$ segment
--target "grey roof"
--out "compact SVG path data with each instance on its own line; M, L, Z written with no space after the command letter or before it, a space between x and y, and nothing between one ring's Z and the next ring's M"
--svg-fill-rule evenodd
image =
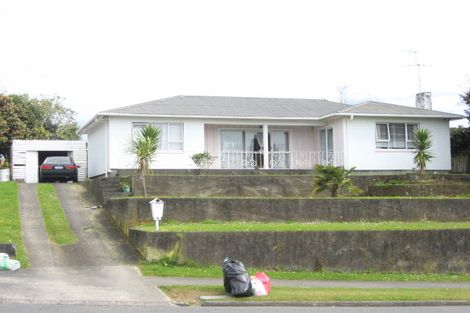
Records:
M412 116L446 118L463 118L463 116L455 114L437 111L433 110L421 109L414 107L405 106L393 104L379 102L373 101L369 101L357 105L351 106L338 112L341 116L342 113L348 114L371 115L394 116Z
M103 115L109 114L136 115L186 116L223 117L233 117L238 118L243 117L290 118L318 118L350 107L350 105L324 100L312 99L263 98L245 97L193 96L178 96L169 98L137 104L100 112Z
M158 116L226 118L282 119L286 120L293 119L303 120L320 119L337 116L348 116L353 115L376 116L433 118L460 119L465 116L455 114L385 103L370 101L356 105L351 105L319 99L260 98L250 97L191 96L177 96L118 108L100 112L80 129L79 133L84 132L100 116L116 115L129 116Z

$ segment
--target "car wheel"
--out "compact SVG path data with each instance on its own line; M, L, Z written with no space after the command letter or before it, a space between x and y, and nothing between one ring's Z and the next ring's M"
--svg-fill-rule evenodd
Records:
M78 182L78 177L76 176L73 177L73 182Z

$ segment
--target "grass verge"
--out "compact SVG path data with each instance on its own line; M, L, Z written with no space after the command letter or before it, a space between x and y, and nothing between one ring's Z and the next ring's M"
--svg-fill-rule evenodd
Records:
M323 222L301 223L296 222L278 223L245 222L239 221L229 222L209 221L190 223L186 223L167 221L161 224L160 231L175 232L250 232L255 231L278 232L301 231L385 231L408 230L441 230L464 229L470 229L470 222L436 222L430 221L408 222L389 221L385 222ZM134 227L137 229L152 232L156 230L153 224L144 224Z
M53 242L60 245L66 245L76 243L77 239L74 233L71 231L69 223L66 217L59 200L57 197L55 188L53 184L38 184L37 191L39 201L49 239Z
M247 268L248 272L252 274L264 271L267 275L273 279L298 280L321 280L344 281L418 281L441 282L445 281L452 282L470 282L470 274L430 274L408 273L392 273L362 272L320 272L304 271L300 270L296 271L276 270L253 268ZM186 264L180 265L168 260L162 260L155 263L141 263L139 267L143 275L148 276L173 277L219 278L222 278L222 273L221 266L203 266Z
M16 259L20 261L23 268L29 267L29 261L25 249L22 238L20 217L19 210L18 187L15 182L1 182L0 187L0 243L12 243L16 244L16 252L17 254Z
M232 301L447 301L470 300L470 289L413 288L375 288L371 289L367 288L302 288L280 287L274 287L268 296L242 298L229 297L225 300ZM222 295L226 295L222 286L202 286L159 286L173 301L182 303L197 304L199 296Z

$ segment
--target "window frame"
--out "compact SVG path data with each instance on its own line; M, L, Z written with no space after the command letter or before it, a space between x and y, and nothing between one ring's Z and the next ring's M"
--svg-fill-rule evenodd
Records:
M135 139L135 126L153 125L161 129L162 129L162 125L166 127L166 138L160 138L160 144L158 148L157 152L171 153L176 152L181 153L179 152L184 152L184 122L177 122L159 121L154 122L132 122L132 138ZM181 125L181 141L170 141L170 125ZM181 144L181 149L169 149L170 144ZM166 139L165 143L162 141Z
M416 129L420 129L420 124L417 122L375 122L375 144L376 150L381 151L409 151L414 149L413 144L412 146L413 138L409 139L408 126L411 125L415 125ZM400 124L404 125L405 133L405 148L394 148L390 147L391 139L390 124ZM387 140L378 138L377 125L384 125L384 123L387 127ZM379 143L383 143L387 141L387 147L378 147L377 144Z

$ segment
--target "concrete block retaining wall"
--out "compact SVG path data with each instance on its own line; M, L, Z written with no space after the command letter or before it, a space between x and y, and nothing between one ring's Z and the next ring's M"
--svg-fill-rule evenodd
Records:
M199 233L147 232L131 229L129 233L129 240L148 262L166 256L175 256L201 264L215 264L220 265L224 257L228 256L242 260L249 267L297 269L339 271L382 271L431 272L470 272L470 230L426 231L374 231L336 232L247 232L225 233Z
M252 173L255 171L242 172L244 171L217 172L205 171L206 174L217 173L210 175L169 175L162 175L146 176L147 193L150 195L162 196L177 195L183 197L208 196L241 197L307 197L312 194L313 186L313 176L301 171L298 176L291 173L281 175L277 172L267 175L260 171L257 175ZM355 184L363 190L366 195L369 191L369 186L379 182L386 182L392 180L398 180L409 179L408 175L353 175L351 178ZM436 175L435 179L442 182L470 182L470 175ZM143 195L142 182L139 178L133 177L133 191L135 195ZM325 191L322 195L328 195ZM241 175L236 173L245 173Z
M375 196L430 196L437 195L450 196L470 194L470 184L440 183L438 184L431 184L421 185L417 184L395 185L383 185L369 186L368 190L370 195Z
M165 205L163 220L175 220L184 222L195 221L214 220L229 221L234 220L257 221L297 221L301 222L318 221L384 221L388 220L405 221L431 220L436 221L459 221L470 220L470 199L340 199L318 199L314 198L302 199L280 199L206 198L163 198ZM117 225L123 233L127 234L127 230L133 226L144 221L151 221L151 215L148 202L150 198L128 198L124 199L112 199L107 202L106 207Z

